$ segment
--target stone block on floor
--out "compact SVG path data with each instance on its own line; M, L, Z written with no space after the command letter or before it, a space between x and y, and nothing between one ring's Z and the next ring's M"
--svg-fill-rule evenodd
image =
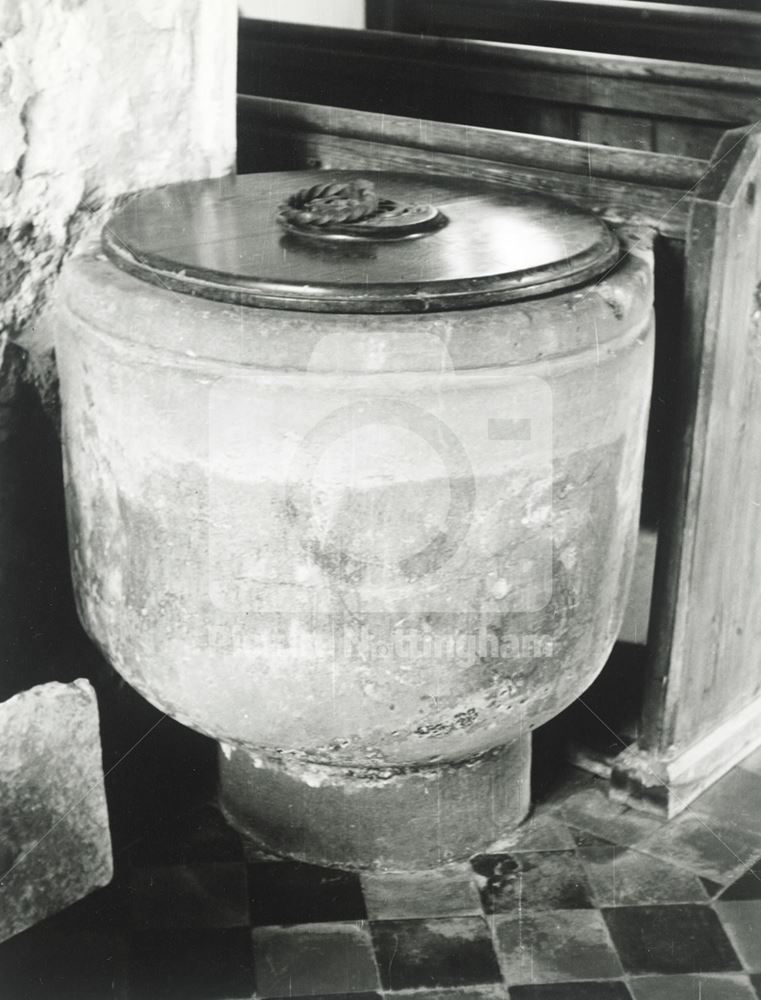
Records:
M86 680L78 680L68 684L54 682L33 687L0 704L0 937L3 941L73 903L112 878L112 852L105 797L97 705L94 691Z

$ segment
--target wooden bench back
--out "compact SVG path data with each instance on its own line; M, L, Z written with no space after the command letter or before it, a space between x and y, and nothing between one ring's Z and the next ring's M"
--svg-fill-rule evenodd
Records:
M732 0L700 0L696 3L663 3L640 0L469 0L465 3L446 0L367 0L368 28L444 36L472 37L516 43L758 68L761 51L761 15L752 3Z
M240 23L238 93L380 112L386 114L471 125L708 159L724 129L753 122L761 117L761 71L537 48L527 46L282 24L244 19Z

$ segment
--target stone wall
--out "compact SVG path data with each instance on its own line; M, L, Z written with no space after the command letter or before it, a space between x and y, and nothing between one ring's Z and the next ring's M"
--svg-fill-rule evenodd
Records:
M40 681L78 676L92 652L77 627L68 577L59 448L55 432L56 382L52 344L39 318L53 290L63 261L89 229L99 226L116 198L124 193L169 182L222 175L233 169L235 153L235 96L237 12L234 0L0 0L0 698Z
M89 223L121 193L172 181L222 175L233 168L235 149L236 8L232 0L31 0L0 0L0 287L2 339L12 339L27 348L36 374L46 376L50 346L37 341L35 319L65 256Z

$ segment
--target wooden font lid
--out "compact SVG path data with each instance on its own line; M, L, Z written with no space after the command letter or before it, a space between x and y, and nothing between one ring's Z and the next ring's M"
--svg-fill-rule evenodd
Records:
M105 252L116 265L148 282L187 294L253 306L329 312L419 312L464 308L525 299L591 281L613 266L619 251L617 239L604 222L568 204L521 189L492 186L468 179L366 171L298 171L254 174L167 186L134 196L116 211L102 232Z

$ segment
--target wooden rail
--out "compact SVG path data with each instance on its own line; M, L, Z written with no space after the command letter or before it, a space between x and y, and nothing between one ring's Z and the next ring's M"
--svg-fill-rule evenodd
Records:
M757 68L761 60L761 15L752 2L744 4L727 2L682 4L649 2L638 0L471 0L466 3L445 0L367 0L367 27L416 34L467 37L555 47Z
M694 158L576 143L572 141L429 121L243 95L238 100L239 172L281 168L298 162L327 169L358 166L446 173L461 172L498 183L520 184L535 190L570 197L613 222L651 226L664 235L685 238L688 206L685 196L699 183L708 163Z
M518 45L282 24L242 19L240 26L238 92L249 94L500 129L645 150L708 158L724 129L750 123L761 117L761 71L537 48Z

